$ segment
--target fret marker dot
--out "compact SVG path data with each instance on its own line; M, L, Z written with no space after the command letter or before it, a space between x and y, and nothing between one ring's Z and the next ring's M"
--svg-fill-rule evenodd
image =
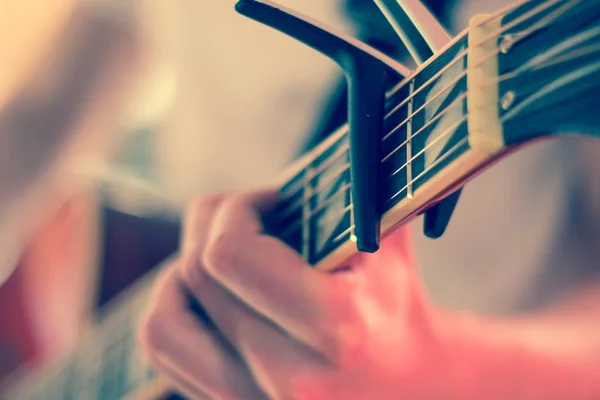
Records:
M357 236L355 235L351 235L350 237L350 241L354 243L358 242L357 241Z

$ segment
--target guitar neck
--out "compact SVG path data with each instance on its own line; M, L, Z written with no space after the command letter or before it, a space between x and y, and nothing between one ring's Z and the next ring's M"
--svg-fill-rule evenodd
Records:
M390 89L386 94L384 128L380 135L382 154L377 175L379 191L377 195L383 236L405 223L461 186L492 163L529 140L533 135L518 124L519 116L526 115L528 124L533 124L530 111L549 106L520 100L521 95L535 96L539 88L573 71L582 59L597 58L598 40L580 40L575 48L560 45L579 35L595 38L589 31L597 28L598 0L533 0L494 16L475 19L467 32L459 36L407 78ZM348 125L345 125L293 165L282 179L281 192L283 199L266 218L267 230L296 250L315 268L326 271L337 267L357 252L351 187ZM149 386L156 376L141 361L135 350L135 325L148 296L149 276L129 297L127 302L117 302L92 338L51 373L40 373L21 381L8 392L8 398L119 398ZM152 390L153 395L167 393L168 385ZM578 103L581 107L588 106L588 97ZM568 58L565 63L557 61L555 55ZM537 119L537 125L545 128L543 119ZM573 89L567 93L572 97L578 92ZM528 84L519 81L525 75ZM590 89L579 85L578 90Z
M598 76L597 68L591 68L579 74L577 69L597 61L600 54L599 0L532 0L492 16L481 16L472 20L470 28L386 94L384 128L380 135L382 157L375 179L379 181L377 197L382 236L426 210L496 161L535 138L553 135L556 130L576 127L582 120L575 111L595 107L598 96L596 85L575 80L579 77ZM331 270L357 252L350 173L349 128L346 124L291 169L281 190L284 200L268 220L270 231L296 250L316 269ZM542 99L539 93L570 77L569 87L560 87L560 93L546 93L551 99ZM581 112L592 119L586 127L588 136L599 130L597 112ZM544 112L553 109L550 119Z

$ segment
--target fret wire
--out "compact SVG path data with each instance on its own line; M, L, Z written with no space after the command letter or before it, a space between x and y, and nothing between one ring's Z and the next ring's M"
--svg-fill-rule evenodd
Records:
M408 161L397 169L390 175L385 178L386 180L391 178L394 176L406 167L408 169L411 163L417 159L420 155L425 153L428 149L434 145L439 141L447 136L456 130L463 123L467 121L468 116L466 115L461 117L458 121L454 123L443 132L439 136L433 140L426 146L418 152L411 157ZM412 177L406 181L411 182Z
M462 100L466 99L468 93L466 90L465 92L456 97L456 98L442 110L438 111L438 113L428 121L421 127L411 135L407 135L407 139L401 143L386 155L380 162L383 163L406 145L424 130L438 120L442 118L449 109L457 104ZM498 83L498 81L492 83L489 85ZM412 121L412 115L411 118Z
M431 165L418 175L410 182L411 184L418 180L422 176L429 171L440 162L462 146L468 142L468 136L462 139L450 149L441 156L434 161ZM400 193L406 189L408 185L406 185L390 198L387 202L389 202L396 198Z
M556 0L549 4L545 4L538 6L532 10L528 13L523 15L527 15L527 18L523 18L517 19L509 24L498 30L496 34L500 34L524 21L530 17L534 16L538 13L543 11L553 5L557 4L560 0ZM464 51L454 58L452 62L450 63L444 68L440 71L444 71L450 66L460 59L464 58L468 51ZM499 54L500 50L498 48L494 51L493 51L479 62L482 63ZM439 77L437 73L424 84L412 94L414 95L409 98L413 98L422 88L430 83L436 76ZM505 75L509 75L511 74L506 74L499 77L500 78L489 82L479 86L480 87L490 84L496 84L502 81ZM460 74L455 79L456 82L464 77L473 68L466 68L465 71ZM476 44L475 46L479 46L490 38L487 38ZM437 92L431 100L435 100L435 98L441 93ZM407 104L406 103L409 99L408 97L407 99L401 103ZM447 90L447 87L444 87L441 91ZM466 97L467 93L466 92L461 95ZM399 146L393 151L397 151L401 146ZM518 39L521 40L527 36L524 36ZM396 89L395 95L401 86ZM552 21L551 20L547 20L546 24ZM411 137L411 139L415 137L416 133ZM347 150L348 150L348 147L343 147ZM536 14L532 12L536 10ZM405 119L402 123L403 123L407 120ZM291 197L296 194L295 192ZM346 133L343 135L347 135L347 131ZM478 66L479 64L475 65ZM418 131L421 132L422 130ZM327 149L323 150L326 151Z
M458 104L463 100L467 98L468 91L466 91L455 99L446 107L442 110L438 112L436 116L432 118L415 132L407 139L399 145L386 156L384 160L381 161L382 163L388 159L389 157L397 152L410 141L416 137L423 131L428 128L436 121L440 119L446 115L446 113L450 111L450 109ZM407 157L407 161L412 161L416 158L414 156L419 155L422 151L427 149L422 149L422 150L411 158ZM401 168L395 172L402 170L408 164L404 164ZM495 82L491 85L499 83ZM466 118L466 115L463 117Z
M407 140L406 149L407 167L406 167L408 187L407 192L407 197L412 199L413 195L413 191L411 182L412 176L412 118L414 117L410 116L407 125L406 134ZM414 99L411 98L408 104L408 115L412 114ZM413 94L415 81L416 80L412 79L409 88L409 94Z

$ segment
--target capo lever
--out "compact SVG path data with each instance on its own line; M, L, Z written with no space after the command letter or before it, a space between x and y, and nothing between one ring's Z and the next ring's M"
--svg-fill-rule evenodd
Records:
M424 234L431 239L436 239L442 236L448 225L462 191L462 188L460 188L427 210L424 217Z
M411 72L408 68L370 46L354 38L277 4L266 0L240 0L236 5L236 9L239 13L280 31L302 42L337 62L344 71L348 82L349 103L350 167L356 242L358 250L364 252L373 252L378 251L380 240L379 183L377 178L381 157L381 145L383 128L385 92L384 79L386 69L404 78Z

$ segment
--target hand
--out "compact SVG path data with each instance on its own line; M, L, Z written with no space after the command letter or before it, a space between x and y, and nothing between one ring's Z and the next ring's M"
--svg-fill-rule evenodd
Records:
M144 354L153 366L168 377L182 393L192 398L229 399L363 399L433 398L442 393L444 361L435 330L437 317L422 299L417 280L408 255L406 230L400 230L384 240L380 251L375 254L361 254L350 260L349 267L335 273L325 273L311 269L297 253L275 238L262 234L260 215L277 199L273 193L252 193L239 195L206 197L195 204L186 220L180 258L159 279L157 295L141 330L141 343ZM206 327L187 307L189 293L197 300L211 317L219 332Z

